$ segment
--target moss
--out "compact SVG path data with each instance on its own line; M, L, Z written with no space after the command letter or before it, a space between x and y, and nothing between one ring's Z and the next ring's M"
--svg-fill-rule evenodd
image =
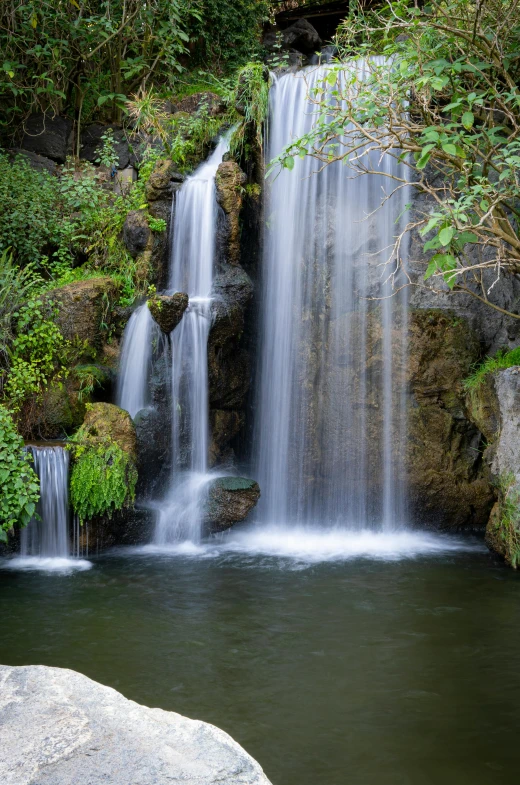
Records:
M467 390L478 389L488 376L499 370L515 366L520 365L520 346L516 348L508 352L504 350L500 351L493 357L489 356L482 362L474 366L472 374L464 380L464 385Z

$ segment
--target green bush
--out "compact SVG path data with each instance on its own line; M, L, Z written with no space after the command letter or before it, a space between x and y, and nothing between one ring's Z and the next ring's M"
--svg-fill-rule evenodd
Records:
M28 524L35 512L36 505L39 499L39 480L31 465L31 457L23 452L24 442L17 432L10 414L4 406L0 406L0 541L6 542L7 538L7 533L15 524L22 527Z
M0 255L0 393L6 370L9 366L9 354L13 336L13 330L15 315L23 302L39 282L38 277L34 275L31 267L21 270L14 264L11 250L6 248Z

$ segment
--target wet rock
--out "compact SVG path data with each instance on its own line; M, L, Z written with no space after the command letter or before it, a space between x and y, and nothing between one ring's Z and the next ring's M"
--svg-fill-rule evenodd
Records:
M310 54L320 49L322 44L321 39L313 25L305 19L300 19L290 26L283 30L281 34L284 48L290 49L294 49L305 54Z
M135 427L128 412L113 404L107 403L95 403L88 406L83 424L83 434L87 442L100 442L109 441L114 442L135 461L137 453L137 445Z
M109 548L125 545L141 545L152 540L156 519L155 511L142 507L128 507L112 513L111 517L105 516L96 516L81 526L79 533L79 551L86 555L88 549L88 554L99 553Z
M87 399L79 393L80 383L73 373L61 383L53 382L46 387L40 396L34 396L24 402L20 419L19 427L25 439L55 439L62 438L76 430L83 421Z
M171 428L170 413L165 403L160 409L152 408L142 409L134 418L137 441L137 462L138 476L137 495L139 499L156 497L160 494L163 478L163 473L167 474L171 461Z
M114 143L114 149L118 159L116 168L123 170L130 165L135 166L140 157L140 150L147 140L139 134L129 134L124 130L108 124L98 123L92 123L83 130L80 141L80 158L95 164L99 159L103 144L102 136L111 130Z
M212 482L209 488L205 517L206 524L211 531L218 531L227 529L235 523L245 520L260 498L260 489L258 483L250 479L239 477L219 477Z
M153 202L161 200L169 200L171 205L172 195L176 189L184 181L185 177L177 172L172 161L163 159L158 161L146 185L146 198L147 202Z
M148 307L154 319L161 329L163 333L168 334L173 331L180 322L189 302L188 294L183 293L176 293L172 295L155 295L152 299L148 300Z
M24 126L24 132L21 142L21 147L26 150L48 158L57 163L63 164L68 154L72 153L72 137L73 125L72 120L66 117L54 116L47 114L35 114L28 118Z
M43 666L9 667L0 665L0 683L2 687L2 701L0 705L0 781L10 785L88 785L105 782L115 785L159 785L163 783L190 785L214 785L231 782L235 785L270 785L261 768L227 733L207 723L186 718L178 714L140 705L127 699L111 688L101 685L74 671Z
M65 339L84 341L94 350L99 349L102 342L101 325L111 310L111 301L117 292L117 285L109 276L77 281L47 292L45 296L46 300L54 302L59 311L56 321Z
M146 249L151 236L151 232L146 215L143 209L128 212L123 228L123 241L129 253L134 259Z
M211 441L209 451L209 460L210 466L214 466L217 462L225 457L226 449L233 438L237 435L244 424L245 418L244 412L234 410L212 409L210 412L210 423Z
M240 256L240 230L239 217L243 199L243 187L247 179L245 174L236 162L229 160L221 163L217 170L215 181L216 185L217 201L223 209L226 215L226 261L232 264L238 264Z

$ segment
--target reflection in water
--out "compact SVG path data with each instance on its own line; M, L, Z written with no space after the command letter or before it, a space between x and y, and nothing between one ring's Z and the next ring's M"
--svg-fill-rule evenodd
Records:
M516 779L517 732L520 720L520 596L517 575L497 564L484 548L396 560L353 559L301 566L301 561L281 555L254 554L252 546L238 553L219 543L196 558L194 554L110 555L95 560L91 571L64 576L25 574L0 570L1 662L8 664L40 663L73 668L121 691L129 698L212 722L232 734L259 761L275 785L409 785L508 785Z

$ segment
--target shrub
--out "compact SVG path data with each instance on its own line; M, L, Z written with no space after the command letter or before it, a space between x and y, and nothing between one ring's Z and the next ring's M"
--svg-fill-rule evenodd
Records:
M0 404L0 541L7 542L7 533L15 524L22 527L28 524L34 514L39 497L39 480L31 465L31 456L23 452L24 442L17 432L8 410Z

